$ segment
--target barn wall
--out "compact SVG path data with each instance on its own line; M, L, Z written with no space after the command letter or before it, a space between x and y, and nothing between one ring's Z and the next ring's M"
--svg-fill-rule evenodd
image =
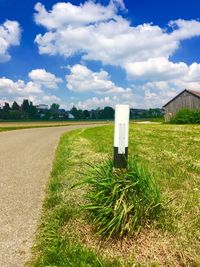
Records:
M185 108L192 109L200 109L200 98L197 97L191 94L186 91L181 94L181 95L176 98L165 107L165 120L168 121L181 109Z

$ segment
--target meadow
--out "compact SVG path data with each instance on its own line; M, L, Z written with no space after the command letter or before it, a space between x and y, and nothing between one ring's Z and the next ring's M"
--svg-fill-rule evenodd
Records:
M25 129L34 128L51 127L55 127L73 125L92 124L99 124L103 123L104 124L108 122L102 121L11 121L0 121L0 132L7 131Z
M42 216L37 236L33 250L33 257L30 266L108 266L200 266L200 144L200 126L196 125L135 124L134 124L130 124L129 154L137 157L149 170L153 174L163 196L165 208L157 221L145 228L136 236L120 239L105 240L96 236L91 225L87 219L87 214L80 208L85 201L84 195L88 188L70 188L75 184L83 180L87 162L94 164L103 160L113 153L113 126L105 126L76 130L63 135L58 146L50 179L47 187Z

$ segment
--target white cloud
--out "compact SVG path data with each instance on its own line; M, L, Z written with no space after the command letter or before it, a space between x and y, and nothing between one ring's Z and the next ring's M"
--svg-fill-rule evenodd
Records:
M125 91L121 94L117 94L116 85L111 82L108 74L103 71L97 72L93 72L84 66L77 64L70 68L71 73L66 77L68 81L68 87L75 92L81 92L90 91L96 93L102 93L108 96L100 98L96 97L90 98L84 101L77 101L73 103L80 108L94 108L99 106L102 107L109 105L113 106L118 103L128 104L132 107L139 108L146 108L161 107L172 98L184 89L200 90L200 64L194 63L188 66L188 65L182 62L177 63L173 63L164 58L159 58L155 59L150 59L145 62L139 62L128 65L127 70L129 77L134 80L133 85ZM110 90L111 94L109 94L109 85L115 86ZM135 83L137 79L139 83Z
M94 97L88 99L84 101L79 101L73 102L69 105L72 106L76 105L75 106L80 109L97 109L99 107L104 108L102 107L109 106L113 106L113 103L115 99L115 97L111 97L107 96L102 98Z
M166 92L162 92L164 91L157 93L153 92L149 90L146 90L145 92L144 99L145 107L158 107L163 106L166 102ZM170 95L173 96L173 94Z
M126 10L126 8L123 0L112 0L111 3L112 3L116 6L120 8L122 10Z
M195 20L192 20L188 21L181 19L177 19L179 20L171 21L169 22L169 26L173 28L178 28L178 30L173 31L171 35L173 39L178 40L182 40L194 37L200 35L200 22Z
M200 91L200 84L199 82L191 81L187 81L183 79L174 79L176 80L156 81L143 83L143 84L139 86L135 86L133 89L133 93L136 89L136 94L141 97L141 100L143 107L150 108L157 107L161 107L174 97L179 93L185 89Z
M172 87L178 88L179 90L184 88L193 89L200 89L200 64L195 63L188 65L182 62L176 63L171 62L165 58L150 58L149 60L142 62L130 63L126 65L126 70L128 74L129 79L137 79L141 81L144 80L148 81L145 86L152 84L155 88L160 89L165 88L166 84L170 85Z
M34 16L36 23L45 27L48 29L52 29L63 28L69 25L76 25L74 26L83 25L89 25L89 24L107 20L115 17L115 5L111 3L106 7L99 4L91 1L87 1L79 6L74 5L69 2L67 3L63 2L55 4L52 8L51 12L48 12L45 8L45 6L40 3L35 4L35 9L37 12ZM123 1L117 1L119 6L123 6Z
M94 72L89 69L85 66L78 64L68 68L70 69L70 74L66 76L67 86L71 91L80 92L84 92L89 91L95 93L101 94L124 93L128 93L131 91L129 88L125 89L121 87L115 85L110 79L109 75L106 71L102 70L99 71L101 72Z
M187 81L190 82L194 81L192 82L200 82L200 64L194 63L190 65L189 68L188 75L185 77L183 78Z
M179 46L181 40L188 39L196 36L200 36L200 22L193 20L189 21L181 20L171 21L168 26L171 30L168 32L158 26L146 23L142 25L132 26L129 21L123 18L117 14L118 10L117 6L124 1L111 1L107 7L91 2L86 2L78 6L67 3L58 3L52 7L52 10L48 11L41 4L37 4L35 17L36 23L43 25L48 30L44 35L40 34L37 35L35 41L38 45L40 53L54 55L59 54L68 57L78 53L82 54L83 59L88 60L100 60L103 64L120 65L123 69L126 64L148 60L150 58L169 58L176 50Z
M0 78L0 93L16 94L21 95L36 94L40 94L41 92L41 90L40 85L37 84L31 81L27 83L26 83L22 80L17 80L15 83L13 80L2 77L4 78Z
M43 85L48 88L54 89L52 88L58 88L58 84L62 82L62 79L57 77L53 74L49 72L48 72L44 69L35 69L35 70L30 71L28 75L31 80L38 84Z
M167 58L162 57L160 58L149 58L148 60L144 61L129 63L128 62L125 66L126 71L128 75L129 79L155 80L159 81L160 80L166 80L176 78L180 78L187 74L189 69L188 68L187 64L183 63L184 62L174 63L170 62Z
M177 86L176 88L172 82L172 84L169 82L163 82L159 81L161 82L149 82L143 85L141 89L143 92L142 98L143 106L143 107L148 108L152 108L161 107L177 94L177 93L181 91Z
M51 104L57 102L55 103L60 103L61 99L58 97L54 95L44 95L42 98L43 102L46 104Z
M0 62L4 62L9 60L11 57L8 51L11 46L15 46L19 45L20 41L21 31L19 23L17 21L13 21L7 20L1 25L0 26Z
M161 106L165 103L172 97L185 88L197 90L200 88L200 64L196 63L189 65L183 62L172 63L169 59L179 47L182 40L189 39L193 37L200 36L200 22L195 20L188 21L181 19L170 21L165 29L151 23L145 23L141 25L132 25L129 21L118 14L118 9L125 9L123 0L111 0L108 6L104 6L90 1L78 6L67 3L56 3L49 12L40 4L36 5L35 21L46 28L46 33L36 35L35 41L38 45L40 54L59 55L66 57L72 56L76 54L80 54L83 60L94 60L101 61L101 63L119 66L126 71L128 79L133 81L133 86L132 91L119 87L112 82L107 72L103 70L97 72L93 72L84 66L78 64L70 67L70 74L66 76L67 85L70 90L76 92L85 92L87 91L99 94L109 95L108 98L91 98L86 100L86 104L79 101L80 106L83 105L90 106L109 102L111 104L116 103L111 96L112 93L116 97L117 92L124 92L122 102L126 100L133 106L142 107L155 107Z
M27 82L27 83L22 80L13 81L13 80L3 77L4 78L0 78L0 102L3 106L4 101L10 103L11 105L13 101L17 101L20 105L22 103L23 99L27 99L35 104L43 103L43 102L47 104L52 104L53 102L60 103L62 103L61 102L60 98L54 95L46 93L46 92L42 90L41 85L32 81Z
M150 58L149 60L142 62L138 62L126 64L126 69L129 79L140 81L142 85L138 86L138 90L141 90L141 94L144 93L144 97L143 102L145 106L149 107L162 106L178 93L185 89L195 90L200 91L200 64L195 63L188 65L182 62L174 63L165 58Z
M98 107L103 108L106 106L110 106L114 107L117 104L126 104L130 105L130 107L137 107L141 108L141 96L133 93L134 92L130 92L129 94L116 95L101 97L92 97L85 100L77 100L73 102L70 103L71 108L74 104L77 108L84 109L97 109Z

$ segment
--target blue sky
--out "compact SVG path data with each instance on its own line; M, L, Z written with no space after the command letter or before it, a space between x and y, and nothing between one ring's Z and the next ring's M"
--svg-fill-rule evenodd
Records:
M83 1L72 1L66 2L49 0L41 1L25 0L21 1L13 0L0 0L0 103L16 101L20 102L25 98L32 100L35 104L56 102L66 109L70 109L72 105L82 108L95 108L109 105L113 106L118 103L124 103L136 108L160 107L184 88L200 91L200 62L199 58L200 36L200 1L196 0L185 1L175 0L162 1L156 0L125 1L121 0Z

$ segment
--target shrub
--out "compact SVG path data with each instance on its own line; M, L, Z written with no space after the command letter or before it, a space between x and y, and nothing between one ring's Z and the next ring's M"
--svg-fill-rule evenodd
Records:
M90 185L86 195L87 203L83 208L89 211L89 215L95 228L96 228L98 234L107 238L115 237L121 237L124 235L130 235L139 233L141 227L155 219L161 209L161 196L159 190L155 184L152 175L148 172L146 168L137 162L135 158L131 158L128 163L127 171L121 170L120 169L116 170L113 169L113 161L110 159L97 165L90 165L87 178L83 183Z
M176 124L199 124L200 122L200 110L192 110L186 109L182 109L178 111L175 116L171 119L171 123Z

